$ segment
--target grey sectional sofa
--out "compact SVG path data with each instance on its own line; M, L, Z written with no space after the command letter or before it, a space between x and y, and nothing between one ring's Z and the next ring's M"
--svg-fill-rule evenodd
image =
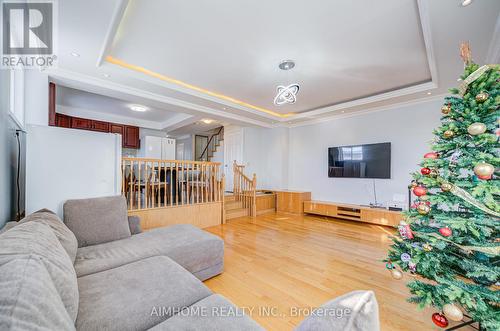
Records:
M199 330L234 330L251 331L264 329L223 296L213 293L201 281L222 273L224 245L220 238L190 225L177 225L141 233L138 220L127 216L126 205L123 197L104 198L67 201L64 207L64 224L52 211L42 210L30 215L14 226L6 227L0 234L0 330ZM378 305L371 291L356 291L331 301L318 309L320 313L343 311L343 316L319 314L309 317L297 327L297 331L350 330L378 330Z
M136 219L127 217L125 200L121 197L67 201L64 207L65 219L64 223L52 212L43 210L28 216L17 225L0 234L0 330L147 330L151 328L158 330L263 330L260 326L247 316L240 314L225 318L219 317L213 306L239 311L237 307L222 296L214 294L201 282L222 272L224 244L220 238L190 225L180 225L139 233ZM191 316L198 321L199 329L193 326L190 319L186 319L186 309L193 310Z

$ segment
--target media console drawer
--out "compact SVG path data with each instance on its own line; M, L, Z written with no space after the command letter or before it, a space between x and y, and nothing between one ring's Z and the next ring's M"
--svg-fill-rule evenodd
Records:
M389 226L397 226L403 218L402 213L385 209L371 208L358 205L344 204L331 202L313 201L304 201L304 212L308 214L312 214L325 216L348 220L368 223Z

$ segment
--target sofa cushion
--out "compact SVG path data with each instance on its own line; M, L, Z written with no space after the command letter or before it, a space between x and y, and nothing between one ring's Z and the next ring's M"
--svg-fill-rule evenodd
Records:
M48 272L53 283L70 317L75 321L78 310L78 288L75 270L71 261L68 255L55 235L49 226L38 222L28 222L18 225L0 235L0 266L15 259L22 258L32 255L40 258Z
M39 256L31 255L26 255L20 258L11 260L0 266L0 330L75 330L74 322L69 315L51 279L51 278Z
M78 330L145 330L165 320L181 309L194 303L210 295L211 291L192 275L180 266L167 257L163 256L149 258L112 269L79 278L80 300L79 312L76 324ZM160 310L160 314L154 313Z
M78 242L78 247L82 247L104 243L129 237L131 236L127 214L127 205L125 197L121 196L106 197L86 199L70 200L66 201L63 206L64 218L64 222L75 235Z
M171 331L185 330L196 331L217 331L221 330L228 331L263 331L264 329L253 320L244 314L243 310L234 305L221 295L214 294L186 308L183 311L152 328L148 331Z
M76 257L77 248L78 244L75 236L55 213L47 209L43 209L29 215L18 223L21 224L32 221L37 222L48 225L52 230L69 256L73 264Z
M140 223L140 218L137 216L128 216L129 228L132 235L138 234L142 232L142 229Z
M313 313L298 325L295 331L308 331L353 330L365 330L380 331L378 308L378 304L373 291L353 291L330 301L314 311Z
M224 250L224 243L222 239L191 225L181 224L157 229L134 235L129 238L94 246L85 247L78 249L75 267L78 276L86 275L116 267L148 257L164 255L169 257L202 280L212 277L222 271Z

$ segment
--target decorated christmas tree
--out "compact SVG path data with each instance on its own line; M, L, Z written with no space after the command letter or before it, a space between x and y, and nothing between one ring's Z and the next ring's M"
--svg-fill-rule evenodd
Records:
M499 264L500 240L500 182L498 178L499 157L500 85L500 65L479 66L472 61L468 42L461 45L461 53L465 66L459 88L450 89L452 96L446 98L442 110L441 126L434 130L435 137L431 144L431 151L423 156L420 170L413 174L413 180L409 187L413 193L415 201L398 228L400 233L394 238L385 263L395 280L410 279L407 285L412 295L408 300L420 307L432 306L437 310L432 316L433 323L441 327L447 327L449 320L460 321L465 324L477 322L483 330L500 330L500 268Z

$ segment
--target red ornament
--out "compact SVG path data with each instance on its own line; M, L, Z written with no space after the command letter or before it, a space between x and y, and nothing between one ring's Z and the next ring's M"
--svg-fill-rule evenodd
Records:
M442 328L447 327L449 323L448 322L447 318L443 315L439 313L434 313L432 316L432 320L434 323L436 325Z
M421 174L424 175L429 175L431 172L432 171L428 168L422 168L421 170Z
M450 228L446 227L442 228L440 228L439 231L442 236L447 237L451 236L452 234L452 230Z
M426 195L427 191L428 190L424 187L422 186L418 186L414 188L413 191L414 194L419 197L425 195Z
M482 176L478 175L480 176L476 176L480 179L483 180L490 180L492 177L492 175Z
M435 152L428 152L430 153L426 153L424 156L424 158L437 159L439 156L439 154Z

